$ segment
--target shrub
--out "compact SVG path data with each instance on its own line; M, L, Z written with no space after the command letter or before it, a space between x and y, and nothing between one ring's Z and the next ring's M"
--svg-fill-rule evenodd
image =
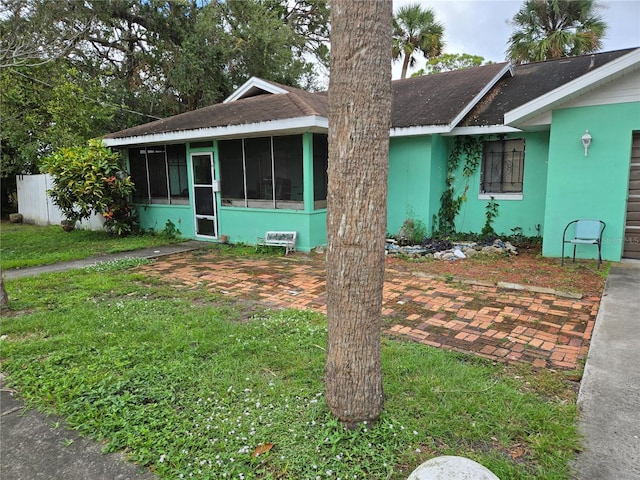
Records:
M59 207L66 219L74 224L78 221L87 219L94 213L102 215L105 219L105 229L120 236L130 234L137 225L135 213L130 202L130 197L135 188L130 176L126 173L123 162L119 154L106 147L100 140L90 140L87 145L77 146L59 149L43 161L43 170L52 175L54 182L53 188L48 191L54 204Z
M402 244L421 244L427 236L427 229L425 224L422 220L411 218L412 214L410 214L411 216L405 220L397 235L398 241Z

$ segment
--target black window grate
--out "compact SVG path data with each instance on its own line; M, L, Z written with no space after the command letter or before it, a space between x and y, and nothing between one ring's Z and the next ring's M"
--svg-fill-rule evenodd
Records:
M486 142L484 147L483 154L481 180L481 193L521 193L523 189L525 144L524 139L517 139L515 140L502 140Z

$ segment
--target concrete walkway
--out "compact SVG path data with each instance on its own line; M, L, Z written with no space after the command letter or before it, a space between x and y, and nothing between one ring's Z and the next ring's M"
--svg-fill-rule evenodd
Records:
M579 427L584 439L584 450L579 456L576 463L579 480L640 480L640 262L628 262L612 267L598 313L578 400L581 410Z
M4 376L0 374L0 479L5 480L150 480L158 478L147 470L128 462L122 454L103 454L101 444L80 436L76 431L65 429L65 419L55 416L46 416L34 410L24 410L24 404L4 384Z
M185 242L150 248L112 254L108 254L79 260L19 269L2 271L2 274L5 280L9 280L19 278L38 275L44 273L59 272L83 268L103 262L117 260L125 258L157 258L169 255L191 251L201 248L209 244L204 242L192 241L185 241Z

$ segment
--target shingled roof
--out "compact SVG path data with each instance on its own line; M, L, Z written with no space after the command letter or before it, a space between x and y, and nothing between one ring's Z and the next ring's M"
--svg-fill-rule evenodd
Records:
M392 128L403 128L419 126L451 125L454 121L466 107L471 108L475 99L480 95L497 80L496 76L504 77L506 82L511 75L506 73L508 63L500 63L437 74L421 76L393 81L393 93Z
M103 138L110 139L132 137L210 128L267 122L309 116L317 116L326 117L328 102L326 95L316 94L297 89L293 89L287 94L268 94L258 95L227 103L220 103L160 120L144 124L107 135Z
M507 63L494 64L460 70L393 81L392 135L409 135L448 132L455 127L503 126L505 113L522 106L546 94L635 50L622 50L521 65L514 67ZM311 92L259 79L251 79L224 102L106 135L107 143L127 145L130 141L144 141L145 136L161 137L168 133L176 142L183 137L196 138L199 130L203 136L211 136L216 127L246 126L249 132L254 124L269 125L285 120L317 118L323 119L319 128L325 128L328 115L328 92Z
M461 127L504 125L504 114L601 67L612 61L625 55L636 49L628 49L559 59L518 65L512 78L506 78L497 83L488 93L466 116L457 126Z

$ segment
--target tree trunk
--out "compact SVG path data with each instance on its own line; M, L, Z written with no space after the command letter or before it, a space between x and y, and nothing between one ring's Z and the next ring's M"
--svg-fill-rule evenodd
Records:
M2 276L2 271L0 267L0 307L4 307L4 306L8 305L8 297L4 284L4 280Z
M410 54L406 52L406 50L405 49L404 54L403 63L401 73L401 79L402 79L406 78L411 56Z
M388 57L392 47L392 0L332 0L331 73L329 88L329 147L327 232L328 236L327 263L327 305L328 339L325 379L327 403L332 413L350 427L364 421L375 421L382 411L383 403L380 339L386 217L387 180L391 107L391 63Z

